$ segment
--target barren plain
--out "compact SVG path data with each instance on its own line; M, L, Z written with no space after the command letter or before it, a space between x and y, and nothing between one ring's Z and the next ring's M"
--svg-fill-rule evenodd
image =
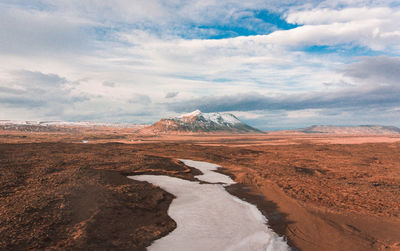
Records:
M37 249L78 250L98 249L143 250L154 240L166 235L177 226L167 213L172 195L148 183L128 179L127 175L144 174L162 174L192 180L200 172L177 161L181 158L212 162L222 166L222 172L229 175L238 183L227 188L229 192L256 205L266 216L272 229L281 236L285 236L293 249L306 250L400 250L400 136L340 135L275 132L267 134L241 135L140 135L126 128L100 128L75 131L39 132L0 131L0 249L5 250Z

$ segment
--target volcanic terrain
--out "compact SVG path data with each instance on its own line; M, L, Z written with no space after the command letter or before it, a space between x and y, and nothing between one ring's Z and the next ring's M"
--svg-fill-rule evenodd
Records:
M38 249L77 250L100 249L143 250L154 241L174 230L177 224L166 213L174 196L148 183L131 180L127 176L146 174L160 174L191 180L200 172L177 161L182 158L211 162L222 166L221 172L230 175L238 184L227 187L228 191L244 200L256 204L268 219L268 224L276 233L287 238L289 245L300 250L400 250L400 135L342 135L294 132L280 132L247 134L149 135L138 133L136 128L104 127L57 131L38 131L0 130L0 250Z

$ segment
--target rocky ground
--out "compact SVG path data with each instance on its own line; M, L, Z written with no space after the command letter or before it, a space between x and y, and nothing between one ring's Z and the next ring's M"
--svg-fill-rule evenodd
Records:
M111 249L128 250L142 250L154 240L163 236L175 228L175 223L166 213L173 196L152 185L127 179L125 175L139 173L157 173L193 179L190 169L170 159L138 153L136 149L119 144L92 145L74 144L43 143L39 144L0 144L0 250L48 249L99 250Z
M86 144L78 143L64 143L73 136L58 135L59 142L46 142L46 135L40 135L41 143L30 143L31 135L14 135L0 139L0 151L0 249L14 250L27 249L103 249L142 250L154 240L175 229L175 222L167 216L168 206L173 196L152 185L127 179L127 175L147 173L170 175L192 180L197 172L176 161L177 158L189 158L217 163L224 167L223 171L228 173L246 189L232 187L229 191L257 204L270 219L270 225L280 234L287 236L291 245L302 250L400 250L400 143L333 144L290 139L292 143L261 145L259 140L253 139L256 144L243 144L243 139L239 142L224 139L218 144L208 145L204 143L204 137L175 141L137 142L133 144L107 143ZM55 141L52 136L48 141ZM32 137L37 141L39 136Z

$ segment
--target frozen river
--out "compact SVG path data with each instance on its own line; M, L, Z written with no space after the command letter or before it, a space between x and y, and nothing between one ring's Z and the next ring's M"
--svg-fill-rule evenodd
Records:
M196 179L215 184L202 184L195 182L167 176L147 175L129 176L131 179L148 182L158 186L176 196L169 208L168 215L177 222L177 228L166 236L155 241L147 250L156 250L187 251L236 250L290 250L286 242L270 229L266 225L267 220L256 207L231 195L225 190L224 186L235 183L230 177L213 171L220 166L211 163L188 160L180 160L188 166L199 169L204 175L196 175Z

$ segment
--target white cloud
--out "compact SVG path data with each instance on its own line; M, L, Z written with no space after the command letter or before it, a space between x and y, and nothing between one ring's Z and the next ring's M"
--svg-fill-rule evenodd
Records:
M297 12L289 12L286 16L286 20L291 23L303 24L310 25L316 25L338 23L342 23L355 21L359 20L382 19L386 19L390 18L393 14L393 10L389 8L377 7L379 8L368 8L365 7L361 8L347 8L339 10L333 9L324 8L320 8L308 10Z
M364 7L362 8L345 8L340 10L330 9L314 9L287 13L286 20L291 23L295 23L305 25L288 31L279 31L271 36L276 42L286 44L295 46L302 45L337 45L351 43L354 45L365 46L375 50L386 50L395 49L398 53L400 49L400 32L400 10L385 7L369 8Z

